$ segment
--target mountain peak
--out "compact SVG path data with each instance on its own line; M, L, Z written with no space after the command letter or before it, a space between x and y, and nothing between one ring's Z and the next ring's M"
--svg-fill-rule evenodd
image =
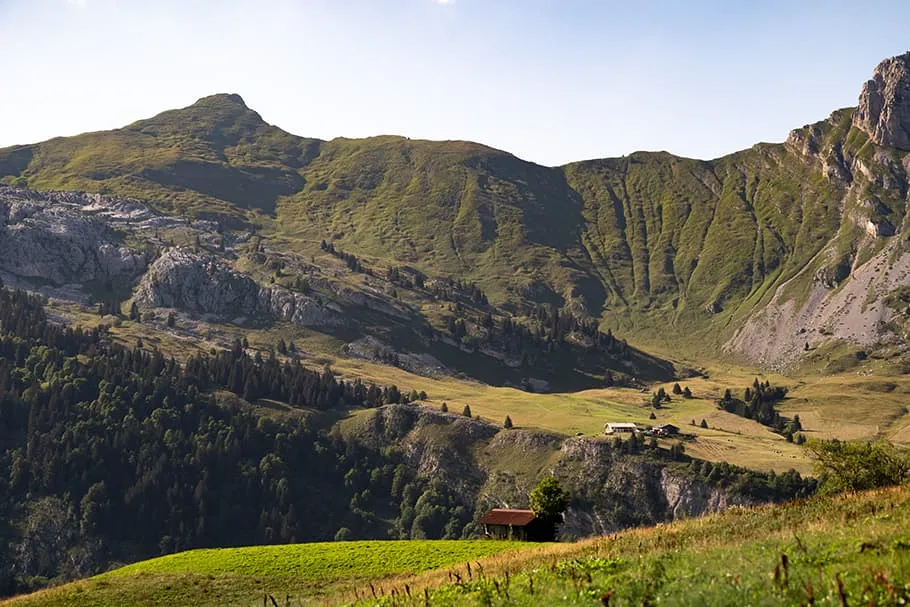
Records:
M910 149L910 51L901 55L884 60L876 68L872 78L864 84L860 95L858 107L854 116L853 124L868 134L876 144L907 150Z
M235 93L218 93L198 99L194 105L228 104L238 106L244 109L249 109L240 95Z

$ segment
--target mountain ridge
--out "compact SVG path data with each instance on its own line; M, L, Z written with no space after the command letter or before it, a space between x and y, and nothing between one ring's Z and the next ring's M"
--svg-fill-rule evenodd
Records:
M631 331L644 342L678 344L685 335L713 350L725 344L729 351L761 364L779 365L798 359L797 341L811 349L833 337L868 347L895 331L881 330L863 339L819 326L808 339L788 337L785 344L753 355L733 338L776 296L794 302L791 321L817 283L831 291L850 279L850 272L888 249L887 256L902 255L902 246L886 246L886 240L903 232L908 178L902 149L885 145L902 128L903 104L910 54L884 61L863 89L858 107L836 110L827 119L792 130L784 143L763 143L711 160L686 159L664 152L637 152L618 158L592 159L549 168L474 142L413 140L399 136L322 140L298 137L266 123L235 94L218 94L115 130L0 150L0 178L9 184L37 189L73 189L144 198L169 213L214 219L228 227L260 226L260 232L291 250L309 254L322 239L378 264L405 264L427 274L457 276L476 282L497 303L515 310L546 302L600 320L603 327Z

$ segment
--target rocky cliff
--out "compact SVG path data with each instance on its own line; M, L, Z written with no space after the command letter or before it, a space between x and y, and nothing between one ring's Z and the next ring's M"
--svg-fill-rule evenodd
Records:
M204 255L176 247L167 249L158 257L143 276L136 291L135 301L142 306L172 308L198 314L209 315L217 319L233 319L243 322L251 319L276 318L303 326L324 328L340 326L344 318L312 297L277 287L262 287L248 276L234 271L213 255Z
M466 506L479 515L492 507L526 508L528 492L545 476L555 474L572 496L562 531L569 538L612 532L625 527L662 522L719 511L735 505L750 505L775 498L772 494L753 490L748 483L731 483L729 474L701 475L696 470L702 463L676 460L660 449L631 453L606 438L564 437L540 431L519 429L506 430L483 421L412 404L384 406L375 411L370 418L348 434L347 439L378 449L391 447L401 450L409 466L424 478L440 479L456 490Z
M18 191L0 187L0 273L6 274L8 278L35 281L54 287L62 287L92 282L133 281L144 271L149 260L146 252L124 245L122 236L107 219L119 219L130 213L130 203L125 201L121 205L109 206L103 204L101 197L60 193L44 195Z
M876 67L872 79L865 83L860 94L859 102L853 121L856 126L866 132L877 145L910 151L910 52L885 60Z

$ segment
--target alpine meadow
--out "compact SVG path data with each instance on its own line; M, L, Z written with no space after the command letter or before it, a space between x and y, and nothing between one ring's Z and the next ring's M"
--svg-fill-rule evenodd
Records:
M783 143L765 143L708 161L651 151L545 167L478 143L385 136L324 140L297 136L268 123L237 94L216 94L125 126L0 150L0 605L29 607L328 605L372 606L559 605L905 605L910 599L910 106L910 53L882 60L852 106L792 131Z

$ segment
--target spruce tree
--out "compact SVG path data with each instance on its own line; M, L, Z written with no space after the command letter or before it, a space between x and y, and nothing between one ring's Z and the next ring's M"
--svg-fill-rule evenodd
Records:
M513 427L513 423L510 417L510 416L507 415L505 419L503 424L504 428L508 429L512 429Z
M466 417L472 417L472 415L471 410L469 405L465 405L464 409L462 414Z

